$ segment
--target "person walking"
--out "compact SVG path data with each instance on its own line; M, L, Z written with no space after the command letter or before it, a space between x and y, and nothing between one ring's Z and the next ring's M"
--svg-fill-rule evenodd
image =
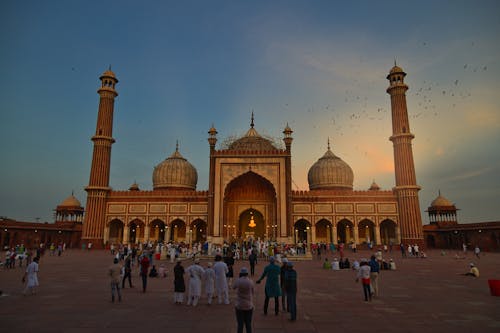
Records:
M378 261L376 259L375 255L372 255L369 263L370 269L370 285L372 297L373 296L379 297L378 279L380 271L380 265Z
M257 256L254 249L253 251L252 249L251 253L248 258L250 266L250 275L253 277L255 273L255 266L257 263Z
M134 288L133 287L131 279L131 271L132 273L131 264L131 260L130 256L127 256L127 257L124 264L124 273L122 281L122 289L126 288L125 287L126 278L127 280L128 278L129 286L130 288Z
M281 296L281 289L279 284L280 274L281 271L279 266L275 264L275 260L272 255L269 259L270 264L266 266L260 278L256 282L258 285L266 276L265 292L264 315L267 315L267 312L270 298L273 297L275 304L275 315L279 315L279 296Z
M214 294L215 286L215 272L213 268L212 269L212 264L213 263L209 262L206 269L205 268L204 280L205 286L205 290L207 297L208 305L211 305Z
M142 280L143 293L147 292L146 291L148 274L148 271L150 263L147 252L145 252L142 254L142 258L140 260L140 273Z
M226 304L230 304L229 300L228 285L226 276L229 271L226 263L222 262L222 258L220 255L216 255L215 259L215 263L213 268L215 273L215 287L219 304L223 303Z
M25 273L22 279L22 282L27 284L26 285L23 293L25 296L29 290L32 295L36 293L36 289L35 288L39 286L38 275L39 267L38 263L39 261L39 257L35 257L31 263L27 266Z
M254 285L252 280L248 276L248 270L246 267L242 267L239 274L239 278L235 280L232 287L236 289L237 293L235 303L235 308L237 323L237 333L243 333L243 328L246 327L246 333L252 333L252 319L254 304L253 305L254 291Z
M361 279L365 300L366 301L370 300L371 302L372 295L371 297L370 282L370 271L371 269L366 259L361 259L360 268L357 273L356 283L357 281L358 283L360 278Z
M480 249L478 245L476 245L474 251L475 256L479 259L480 259Z
M297 315L296 299L297 289L297 273L294 269L294 264L290 260L287 264L287 268L285 272L285 279L284 277L285 288L287 295L287 308L291 315L290 320L295 322Z
M182 304L184 299L185 287L184 275L185 271L184 268L181 263L181 259L179 257L176 261L176 264L174 268L174 300L175 304Z
M192 306L196 306L201 296L202 282L202 278L205 272L205 270L199 265L200 261L197 257L193 264L188 267L186 271L189 277L189 282L188 299L187 304L188 306L192 304Z
M115 298L115 292L116 292L118 296L118 300L120 303L122 299L120 289L120 282L121 268L119 264L119 260L116 258L114 258L113 263L109 268L108 274L110 278L111 292L111 296L112 296L111 300L114 304Z

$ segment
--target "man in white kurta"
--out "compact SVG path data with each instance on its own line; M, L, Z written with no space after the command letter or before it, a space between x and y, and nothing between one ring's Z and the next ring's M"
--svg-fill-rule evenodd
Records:
M35 294L35 289L39 284L37 274L39 270L39 268L38 264L39 258L35 257L31 263L27 266L25 274L23 278L23 282L26 282L26 287L23 292L23 294L27 295L26 294L28 290L32 293L30 294Z
M208 263L208 266L206 270L205 268L204 280L205 286L205 290L207 297L208 302L209 306L212 302L212 299L214 294L215 286L215 272L213 268L212 267L212 263Z
M220 305L223 300L224 304L229 304L229 300L228 287L226 275L229 271L226 263L223 262L221 256L217 255L215 259L216 261L213 268L215 272L215 288L217 293L218 301Z
M201 282L204 275L205 271L199 264L199 259L195 259L194 264L187 268L186 272L189 278L188 297L187 305L191 305L196 306L198 302L201 295L202 282Z

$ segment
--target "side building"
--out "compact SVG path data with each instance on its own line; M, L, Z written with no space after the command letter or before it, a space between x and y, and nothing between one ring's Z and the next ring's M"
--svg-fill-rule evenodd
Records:
M464 224L458 223L457 211L459 210L452 202L443 196L439 191L439 195L435 198L427 209L429 220L429 224L423 227L427 248L451 249L462 250L464 243L468 249L472 249L478 246L483 251L500 251L500 221L476 223L468 223Z

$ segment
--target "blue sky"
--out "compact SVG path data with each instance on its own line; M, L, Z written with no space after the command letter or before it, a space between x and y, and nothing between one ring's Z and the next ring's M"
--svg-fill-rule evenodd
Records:
M0 6L0 149L2 157L0 179L0 215L27 221L52 221L52 210L73 191L81 203L85 204L92 150L91 140L97 118L99 75L111 65L120 81L117 87L119 94L115 104L114 137L110 185L115 189L126 189L135 181L144 189L152 189L152 168L172 153L178 139L181 153L199 170L198 190L206 190L208 181L208 154L207 131L213 123L219 132L219 140L246 133L253 109L258 132L280 139L286 122L294 129L293 158L293 188L307 190L307 169L325 153L329 137L334 152L351 166L354 172L354 189L366 190L374 179L384 190L394 186L390 107L386 76L395 59L408 74L406 81L410 88L407 97L411 128L416 137L413 146L422 211L426 209L439 191L458 206L460 223L499 220L498 201L500 193L500 106L497 96L500 89L499 3L495 1L354 1L350 3L333 1L9 1L1 1Z

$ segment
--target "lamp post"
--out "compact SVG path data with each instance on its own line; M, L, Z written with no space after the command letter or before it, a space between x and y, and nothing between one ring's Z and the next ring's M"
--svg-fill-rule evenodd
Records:
M310 231L309 233L310 228L311 227L307 226L305 231L306 233L307 247L308 253L312 253L309 251L311 251L310 236Z
M298 229L295 229L295 244L298 244Z
M192 244L192 229L189 229L188 232L188 238L189 246L189 250L191 250Z

